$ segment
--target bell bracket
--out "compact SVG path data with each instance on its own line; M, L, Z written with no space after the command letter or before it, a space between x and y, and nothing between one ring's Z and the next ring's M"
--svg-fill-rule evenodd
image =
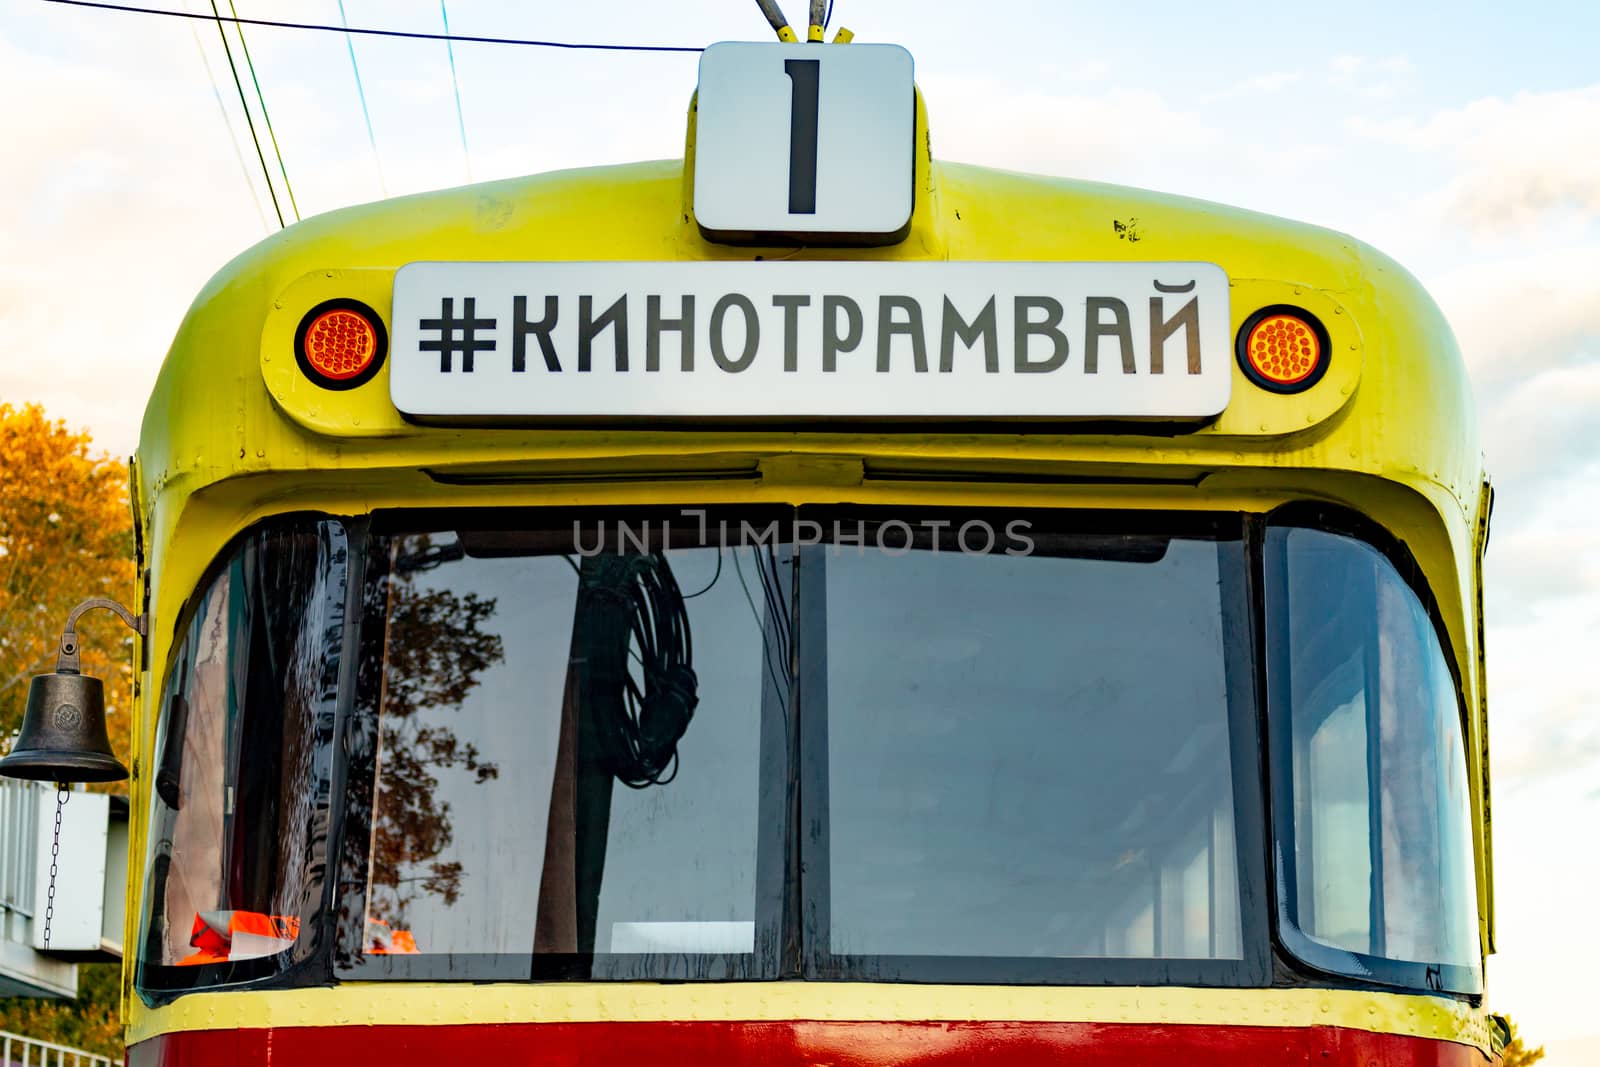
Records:
M142 637L146 635L146 615L135 615L117 601L106 598L91 598L82 602L69 613L60 640L56 674L81 674L80 647L76 632L76 624L81 616L91 610L104 609L113 612L131 629Z

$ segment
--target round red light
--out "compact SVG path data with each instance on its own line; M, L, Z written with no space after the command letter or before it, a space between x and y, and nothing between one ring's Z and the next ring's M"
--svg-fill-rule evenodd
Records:
M308 378L322 387L337 390L354 388L371 379L376 373L385 355L386 337L381 320L371 308L354 300L332 300L316 306L302 318L295 340L296 361Z
M306 360L321 377L343 382L355 377L368 367L376 355L377 337L371 323L353 311L338 309L325 312L314 319L308 328L305 341Z
M1238 336L1237 355L1241 370L1257 385L1272 392L1295 393L1310 388L1320 379L1326 370L1329 353L1328 335L1321 323L1307 311L1287 305L1278 305L1259 310L1246 321Z

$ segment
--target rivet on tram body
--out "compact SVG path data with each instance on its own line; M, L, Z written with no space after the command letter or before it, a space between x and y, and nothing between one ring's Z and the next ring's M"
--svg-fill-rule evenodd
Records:
M1334 309L1334 314L1338 315L1342 315L1342 308L1337 305Z

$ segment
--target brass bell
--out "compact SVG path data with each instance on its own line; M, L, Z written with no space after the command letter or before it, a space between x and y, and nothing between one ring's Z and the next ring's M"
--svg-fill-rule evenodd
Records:
M112 752L106 728L102 680L81 674L76 622L83 612L97 607L112 610L137 632L144 634L143 620L113 601L98 598L82 603L70 614L60 642L56 672L32 678L22 727L10 753L0 760L0 776L65 783L118 781L128 777L128 772Z

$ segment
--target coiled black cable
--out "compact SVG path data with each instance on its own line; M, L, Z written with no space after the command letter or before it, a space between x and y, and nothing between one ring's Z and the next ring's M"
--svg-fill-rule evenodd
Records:
M637 789L669 783L677 773L677 747L697 706L697 679L692 667L692 641L684 598L666 559L659 553L624 555L605 554L585 557L581 566L575 630L580 705L590 720L603 764L621 783ZM630 652L636 645L642 685L630 667Z

